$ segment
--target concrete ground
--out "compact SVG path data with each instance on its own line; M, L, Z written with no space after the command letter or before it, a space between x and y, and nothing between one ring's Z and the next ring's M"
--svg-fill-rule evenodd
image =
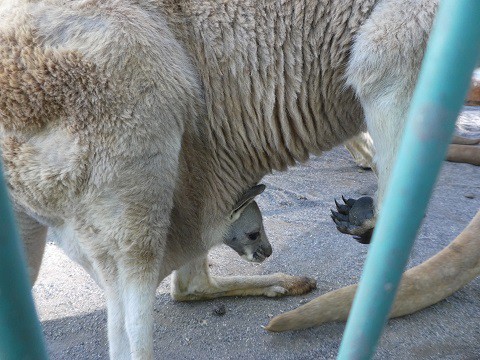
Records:
M330 218L329 208L334 207L334 199L343 194L355 198L375 192L375 177L371 172L358 169L344 148L339 148L283 173L274 174L265 178L267 189L259 198L259 204L264 214L266 230L274 249L272 257L259 266L245 262L227 247L220 247L211 252L211 272L217 275L284 273L314 277L318 282L318 289L304 296L273 299L265 298L233 298L191 303L180 303L172 301L169 295L169 279L164 280L158 290L155 306L155 357L161 359L296 359L328 359L336 356L344 328L344 323L334 323L307 330L277 334L268 333L261 328L272 316L291 309L326 292L358 281L368 247L357 243L350 237L339 233ZM81 268L72 262L53 244L48 244L39 279L34 288L34 295L51 359L108 359L105 301L101 291ZM444 301L415 314L390 321L386 327L376 354L376 359L480 359L480 278L473 282ZM414 266L441 250L464 228L480 207L480 168L471 165L445 162L435 191L408 266ZM464 117L476 118L480 124L480 111L468 107ZM222 305L226 306L226 313L222 316L215 315L214 310ZM471 136L480 136L480 127L470 132Z

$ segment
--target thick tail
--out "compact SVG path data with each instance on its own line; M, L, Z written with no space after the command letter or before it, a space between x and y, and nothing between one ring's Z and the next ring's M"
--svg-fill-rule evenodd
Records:
M436 303L442 300L461 288L480 274L480 212L479 210L470 223L456 238L450 245L423 263L409 270L404 273L390 317L393 318L413 313ZM273 318L265 328L269 331L276 332L301 329L315 326L332 321L345 321L349 313L357 285L352 285L325 294L298 308Z

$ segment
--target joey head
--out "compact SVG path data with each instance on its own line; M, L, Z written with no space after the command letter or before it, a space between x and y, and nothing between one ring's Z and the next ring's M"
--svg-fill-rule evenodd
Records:
M231 215L233 222L230 226L224 238L223 242L234 250L243 258L248 261L255 262L262 262L272 254L272 248L269 242L264 229L262 215L257 203L252 199L265 190L265 185L261 184L253 187L247 191L237 203Z

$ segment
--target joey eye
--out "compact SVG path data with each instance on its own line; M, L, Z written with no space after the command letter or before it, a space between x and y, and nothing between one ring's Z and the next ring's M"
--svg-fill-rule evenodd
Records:
M252 232L247 235L250 240L254 241L258 239L260 235L260 232Z

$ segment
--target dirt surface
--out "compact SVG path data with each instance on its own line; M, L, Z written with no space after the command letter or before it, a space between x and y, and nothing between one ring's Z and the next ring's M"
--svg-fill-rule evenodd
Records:
M343 194L355 198L365 195L372 195L376 187L375 176L369 171L359 170L345 149L339 148L283 173L274 174L263 179L268 189L259 197L259 204L264 214L266 230L274 249L272 257L259 266L241 260L230 248L222 246L211 251L211 272L216 275L284 273L314 277L318 282L318 289L304 296L273 299L263 298L233 298L191 303L177 303L169 297L169 279L164 280L158 289L155 307L155 357L161 359L296 359L328 359L336 356L344 328L344 323L334 323L307 330L277 334L268 333L261 328L274 315L291 309L326 292L358 281L368 247L357 243L350 237L337 232L331 219L329 209L334 206L334 199ZM81 268L72 262L54 244L48 244L40 276L34 288L34 295L51 359L108 359L105 301L102 292ZM419 313L390 321L386 327L376 354L376 359L480 359L480 278L470 284L447 299ZM425 219L407 267L417 265L443 248L462 230L480 207L480 167L445 162ZM479 124L480 110L467 107L463 118L476 118ZM468 128L470 136L480 136L480 128Z

